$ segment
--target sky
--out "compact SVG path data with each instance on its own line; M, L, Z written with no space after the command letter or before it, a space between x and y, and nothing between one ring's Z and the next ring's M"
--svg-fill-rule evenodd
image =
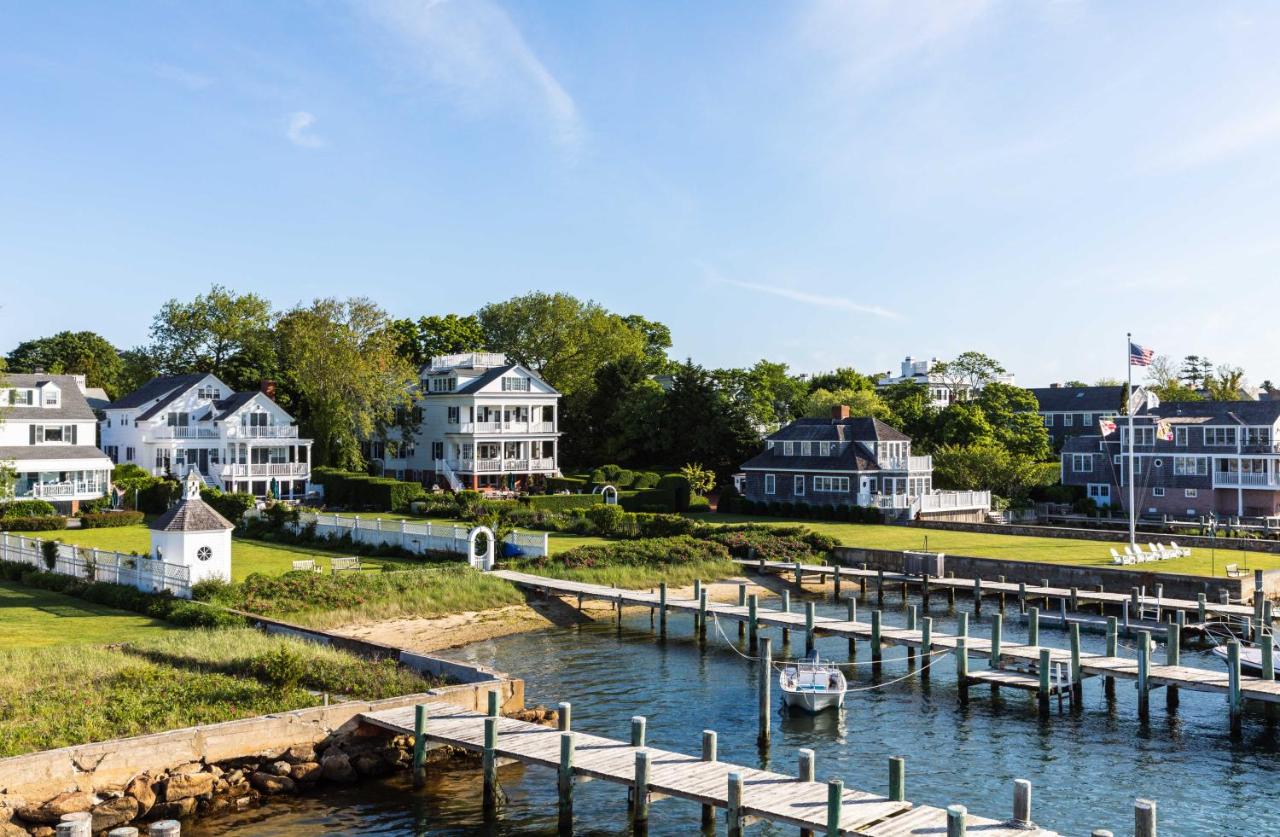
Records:
M996 356L1024 385L1125 376L1125 332L1158 352L1244 366L1252 382L1280 378L1280 353L1267 316L1280 292L1280 3L979 0L580 3L465 0L6 3L0 21L0 347L65 329L97 331L123 348L144 343L152 316L167 298L190 298L215 283L265 295L282 309L322 296L368 295L397 316L461 312L532 290L563 291L670 325L675 356L718 368L776 359L798 371L894 369L904 356L945 358L970 349Z

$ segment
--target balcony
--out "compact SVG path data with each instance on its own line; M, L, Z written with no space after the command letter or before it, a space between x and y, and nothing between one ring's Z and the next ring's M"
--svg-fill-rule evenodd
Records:
M524 473L538 471L555 471L555 460L551 458L517 459L493 459L465 459L449 460L448 465L454 472L473 473Z
M1213 487L1236 488L1247 488L1280 489L1280 477L1267 473L1241 472L1214 472Z
M192 439L217 439L221 437L217 427L189 426L166 426L152 429L149 434L154 439L173 439L177 440Z
M79 481L77 482L45 483L38 483L31 486L30 497L37 499L50 500L65 500L90 499L99 497L107 492L107 483L94 481Z
M458 434L525 434L552 433L556 432L555 422L531 421L496 421L494 422L464 422L456 425L457 429L448 432Z
M277 425L267 426L246 426L233 424L226 427L226 437L240 439L298 439L298 428L294 426Z
M898 457L882 460L880 464L883 470L900 471L932 471L932 456L910 456L908 457Z
M217 466L217 472L222 479L240 477L296 477L308 476L310 472L309 463L301 462L291 463L254 463L250 464L236 463Z

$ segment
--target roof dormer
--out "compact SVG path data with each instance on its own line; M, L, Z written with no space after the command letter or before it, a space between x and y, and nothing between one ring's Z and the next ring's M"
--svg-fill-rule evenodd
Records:
M45 381L37 385L36 389L39 406L50 408L57 408L62 406L62 396L60 387L55 383L51 381Z

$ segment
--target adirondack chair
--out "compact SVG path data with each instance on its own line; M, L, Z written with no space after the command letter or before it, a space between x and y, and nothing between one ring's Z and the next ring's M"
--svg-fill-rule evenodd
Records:
M1112 558L1112 563L1116 565L1123 565L1125 562L1124 557L1118 553L1114 546L1110 551Z
M1192 549L1180 547L1176 542L1171 542L1171 547L1179 557L1190 557Z

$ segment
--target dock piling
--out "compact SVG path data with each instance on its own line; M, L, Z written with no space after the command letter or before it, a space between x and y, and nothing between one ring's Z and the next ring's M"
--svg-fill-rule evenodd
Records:
M841 574L839 566L835 566L832 573L834 589L833 590L833 602L839 602L841 595Z
M491 689L487 694L487 715L495 718L499 716L500 712L500 696L497 689Z
M815 755L813 749L801 748L798 752L798 769L797 782L815 782ZM805 828L800 830L800 837L813 837L812 830Z
M742 812L743 778L742 773L734 771L728 774L727 803L726 809L727 829L727 837L743 837L743 817Z
M851 622L856 622L857 612L857 607L856 602L852 597L846 600L847 610L847 621ZM856 641L852 633L848 640L848 655L850 660L856 659Z
M1106 657L1118 657L1118 622L1115 616L1108 616L1106 627ZM1115 698L1115 678L1108 674L1104 679L1104 692L1106 697L1110 699Z
M1003 613L1006 606L1006 592L1003 586L1006 582L1006 576L1002 575L997 576L997 582L1001 585L998 596L998 604L1000 612Z
M1001 653L1002 625L1003 617L1001 613L997 613L992 616L991 637L991 653L989 659L989 666L993 669L999 669L1001 666Z
M811 601L805 603L805 653L807 657L812 655L815 647L815 635L814 631L815 617L815 603Z
M1238 736L1242 730L1242 705L1240 675L1240 640L1233 639L1228 642L1228 703L1231 731L1233 736Z
M425 763L426 741L425 737L426 717L426 706L418 703L415 707L415 724L413 758L413 787L422 787L425 782Z
M907 624L906 626L907 630L917 630L918 612L917 606L911 605L908 609ZM906 650L906 655L909 665L913 665L917 655L914 649L908 646Z
M920 675L922 680L928 680L930 668L930 663L932 659L932 617L925 616L921 621L921 668Z
M1070 671L1072 695L1072 709L1079 709L1081 704L1083 691L1081 663L1081 647L1080 626L1078 622L1070 625L1070 644L1071 660Z
M1033 823L1031 815L1032 803L1032 786L1030 780L1020 779L1014 781L1013 823L1021 828L1033 828Z
M785 613L790 613L790 595L789 591L785 589L781 591L781 610ZM782 627L782 643L785 645L789 643L790 630L786 627Z
M705 642L707 636L707 615L708 609L707 592L704 588L700 593L699 602L698 627L698 639Z
M1157 837L1157 806L1155 800L1137 799L1135 803L1135 837Z
M797 590L802 590L803 576L802 564L799 560L794 563L794 573Z
M843 787L843 781L837 778L829 780L828 786L826 837L837 837L841 834L840 823L842 815Z
M665 638L667 631L667 602L668 594L667 583L664 581L659 584L659 612L658 616L659 626L659 634L661 638Z
M639 830L643 830L647 823L649 812L649 796L650 754L645 750L640 750L635 753L635 776L633 792L633 823Z
M1042 717L1046 717L1049 713L1050 701L1051 649L1046 648L1039 648L1038 673L1039 677L1038 700L1039 710Z
M763 747L767 747L770 739L770 727L772 708L770 691L772 667L771 638L762 636L761 640L760 665L759 711L759 724L758 743Z
M889 769L889 787L888 798L892 801L905 802L905 757L890 757L888 765Z
M738 587L738 607L747 607L747 585L741 582ZM738 621L738 636L740 640L743 638L746 630L746 623Z
M487 716L484 720L484 744L482 761L483 767L483 807L486 812L491 812L497 809L499 798L496 749L498 736L497 723L498 719L494 716Z
M571 703L566 701L558 703L558 728L562 733L571 730Z
M974 611L975 615L979 614L981 610L982 600L982 581L981 577L974 577Z
M1025 615L1027 613L1026 594L1026 582L1019 582L1019 589L1018 593L1019 599L1019 605L1021 613Z
M559 828L561 834L571 835L573 831L573 798L574 784L573 761L575 745L575 737L573 732L566 731L560 734L560 760L557 777Z
M1028 627L1028 639L1027 644L1031 646L1039 646L1039 617L1040 611L1038 607L1032 607L1027 611L1028 615L1027 625Z
M750 652L754 653L758 645L759 633L758 613L759 607L758 598L758 594L751 594L748 598L748 640Z
M1149 631L1140 631L1138 635L1137 652L1137 676L1138 708L1139 718L1144 721L1149 718L1149 675L1150 665L1151 635Z
M882 607L884 599L884 570L880 568L877 572L876 594L877 596L877 605Z
M1079 588L1075 586L1069 587L1070 593L1070 610L1075 613L1079 610L1078 606Z
M947 837L966 837L967 810L965 806L961 805L951 805L946 808L947 816Z
M968 697L968 670L967 637L963 635L956 637L955 653L956 657L957 684L960 703L967 703Z
M148 828L148 837L180 837L181 831L181 823L177 820L167 819L169 820L162 820L151 823Z
M1197 619L1200 624L1204 624L1206 621L1207 598L1205 593L1199 593L1197 596Z
M56 837L92 837L92 815L88 812L77 812L70 814L64 814L62 820L56 824L55 831Z
M882 615L881 611L877 610L872 612L871 629L871 649L873 665L872 664L873 672L879 673L882 658L881 637L881 629Z
M630 720L630 738L631 746L636 747L644 747L647 723L646 716L633 716Z
M713 730L703 730L702 735L702 741L701 760L705 762L717 762L717 733ZM715 824L715 806L703 804L701 808L701 823L704 829Z
M1170 666L1180 666L1180 642L1181 632L1177 621L1167 624L1166 631L1166 640L1165 663ZM1179 703L1179 691L1177 686L1167 685L1165 689L1166 695L1166 707L1171 710L1176 708ZM1178 610L1178 616L1182 616L1182 612Z

